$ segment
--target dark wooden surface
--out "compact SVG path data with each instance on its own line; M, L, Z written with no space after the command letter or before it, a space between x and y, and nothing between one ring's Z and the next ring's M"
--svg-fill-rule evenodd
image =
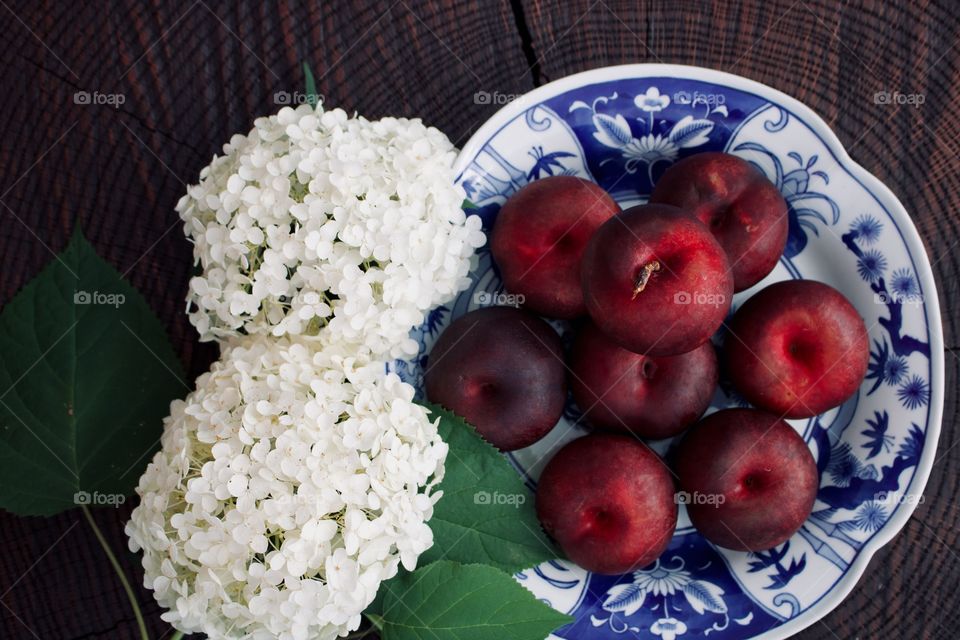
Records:
M610 64L657 61L700 65L738 73L794 95L825 117L854 157L896 192L913 216L933 262L941 298L947 348L947 398L939 454L923 503L899 536L878 554L848 600L798 638L956 638L960 627L960 547L956 498L960 474L956 408L960 246L960 24L954 0L846 3L800 0L754 2L606 1L489 1L283 2L34 1L0 0L0 274L0 304L4 303L63 247L78 224L105 258L130 277L160 316L192 377L206 368L214 352L198 343L182 312L191 255L173 208L185 187L233 132L248 130L254 117L276 111L275 92L303 90L300 61L310 61L327 102L374 117L390 114L422 117L461 144L497 107L475 102L475 92L516 94L571 73ZM51 519L0 517L0 638L134 638L136 629L119 584L81 514L72 511ZM149 593L138 587L142 577L137 558L126 552L122 528L130 507L97 511L97 518L135 585L155 639L169 632ZM882 90L925 94L922 107L877 105L872 96ZM123 95L120 106L75 104L76 91Z

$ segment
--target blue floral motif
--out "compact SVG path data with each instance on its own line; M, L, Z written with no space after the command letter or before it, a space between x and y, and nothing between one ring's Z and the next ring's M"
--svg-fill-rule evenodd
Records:
M563 151L557 151L545 154L543 145L537 145L529 152L536 162L527 174L527 180L532 181L545 176L564 175L575 175L575 171L565 167L561 159L564 158L575 157L575 154Z
M862 214L852 222L851 229L856 232L860 239L869 244L874 244L879 238L883 227L882 223L872 216L867 214Z
M875 411L873 420L867 419L867 424L869 428L861 432L862 435L867 436L869 442L862 444L868 451L867 459L871 459L883 451L888 451L892 448L893 442L893 437L887 434L889 423L889 415L887 411Z
M461 185L464 190L466 195L468 199L475 200L480 190L480 186L476 185L474 181L470 179L466 179L461 182ZM472 204L476 205L476 201Z
M636 137L624 113L606 113L600 110L604 105L620 97L616 92L609 96L599 96L590 103L580 100L571 103L568 111L589 110L595 130L593 136L600 144L619 151L627 173L635 173L640 166L646 166L650 183L654 183L653 170L658 162L668 162L676 159L680 150L700 146L708 142L715 123L708 119L686 115L669 127L658 127L654 115L667 107L671 101L669 96L661 95L657 87L652 86L634 99L635 106L648 115L646 120L640 117L633 119L638 123L639 133ZM615 161L612 157L604 160L600 164Z
M673 640L679 635L686 633L687 629L687 625L683 622L672 617L658 619L650 628L651 633L656 636L659 636L665 640Z
M857 527L867 532L874 532L880 529L889 517L886 508L881 504L873 501L869 501L860 506L857 510L853 521Z
M897 296L903 299L912 299L919 295L920 291L916 279L910 269L903 268L895 270L891 276L890 285L891 291Z
M647 112L654 113L662 111L670 104L670 98L665 95L661 95L659 90L656 86L652 86L647 89L645 93L641 95L637 95L634 100L635 105L642 110Z
M847 442L840 441L834 447L831 453L827 470L836 486L842 487L849 486L852 479L860 477L863 469L863 465L860 461L853 453L850 446Z
M770 590L777 590L785 588L792 580L803 572L806 566L806 554L802 553L797 557L790 558L789 564L783 564L790 549L790 542L788 541L778 548L772 549L766 552L757 552L749 554L755 559L749 562L748 573L763 572L773 567L774 572L767 575L771 582L763 588Z
M870 361L868 367L868 372L864 379L876 381L867 392L867 395L871 395L884 383L890 386L897 386L903 381L909 372L909 365L905 357L891 353L889 344L885 337L881 340L874 340L870 355Z
M875 381L871 388L866 392L868 396L874 393L887 379L887 364L890 359L890 348L885 338L882 340L874 340L870 353L870 359L868 365L868 370L864 380L873 380Z
M889 334L890 348L898 356L906 357L914 353L919 353L929 358L930 354L930 348L928 343L909 335L903 334L903 299L891 294L887 289L882 275L874 280L868 280L871 289L874 293L876 301L884 304L887 308L890 317L879 317L878 324ZM863 260L865 253L858 244L859 237L859 231L853 228L840 238L846 246L858 259L858 263ZM885 259L882 268L887 268Z
M929 386L923 378L915 374L907 381L902 384L897 391L897 395L904 407L908 409L915 409L919 407L924 406L929 402L930 392Z
M833 448L827 449L828 453L818 458L818 467L827 470L833 468L838 470L833 485L821 485L817 498L822 503L834 510L845 509L853 509L877 495L895 493L900 489L900 474L906 469L916 465L922 451L925 438L923 432L914 423L907 438L900 447L895 458L878 472L870 467L865 467L852 453L848 444L844 442ZM814 427L813 439L820 445L829 438L828 432L818 421Z
M880 252L875 250L869 250L862 253L858 260L858 272L861 278L868 282L874 282L883 277L887 266L886 260Z
M915 464L921 456L925 440L924 434L920 427L914 423L907 437L901 446L898 455L903 458L911 461Z
M617 633L640 630L620 621L637 613L646 604L651 605L652 610L681 611L680 601L685 600L686 605L699 616L713 616L717 618L704 633L725 630L729 623L729 610L724 600L725 590L712 582L695 578L685 568L685 560L678 556L672 556L670 565L658 559L651 567L634 572L632 582L617 584L608 589L602 605L603 610L610 614L608 618L592 617L594 627L606 624ZM687 632L687 625L670 617L657 619L650 627L651 634L672 639Z
M424 332L434 338L438 336L441 326L449 315L450 311L444 304L433 309L428 312L426 320L423 326Z
M884 370L884 374L887 384L893 386L897 385L901 382L908 372L908 365L905 359L899 356L894 356L889 358L885 364Z

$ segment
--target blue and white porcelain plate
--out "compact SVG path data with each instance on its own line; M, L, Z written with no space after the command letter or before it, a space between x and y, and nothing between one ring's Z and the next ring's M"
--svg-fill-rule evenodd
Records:
M670 547L655 564L619 578L592 574L566 561L551 562L518 574L516 578L546 602L576 619L551 637L566 640L614 640L620 638L784 639L823 617L852 590L872 555L902 528L919 501L934 459L942 412L944 368L940 314L932 272L921 241L904 208L891 191L851 159L823 120L797 100L756 82L712 70L672 65L630 65L593 70L553 82L515 100L495 114L469 141L458 158L459 180L490 230L505 199L531 180L565 173L593 180L610 192L624 207L646 201L657 179L675 160L704 151L727 151L752 162L780 188L789 205L789 240L779 266L762 282L735 297L734 308L759 289L775 281L802 278L824 281L845 293L865 319L871 338L870 370L857 395L837 409L811 419L790 421L811 447L820 471L820 487L814 511L800 531L783 545L763 553L734 552L710 545L692 528L683 508ZM433 310L415 336L423 343L418 359L389 366L420 389L432 342L453 319L474 308L508 301L488 250L481 250L471 287L450 304ZM544 464L561 444L584 434L572 401L560 423L543 441L509 456L533 488ZM722 380L710 410L745 403ZM673 442L651 443L664 454Z

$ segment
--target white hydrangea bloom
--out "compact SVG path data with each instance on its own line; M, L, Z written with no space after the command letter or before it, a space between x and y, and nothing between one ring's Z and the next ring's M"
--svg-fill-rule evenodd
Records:
M423 321L425 311L454 297L467 286L472 255L485 241L479 217L463 214L464 189L454 183L455 149L443 133L416 120L386 118L373 122L335 110L303 105L258 119L248 136L235 135L176 206L203 273L190 280L188 314L204 340L223 339L242 334L318 336L325 327L332 341L346 341L365 346L378 356L401 357L415 354L417 346L407 333Z
M141 500L125 529L133 552L143 550L144 583L167 610L163 618L185 632L204 632L210 639L235 638L296 640L336 638L358 628L361 612L371 603L381 582L396 574L399 562L412 571L420 554L434 543L428 523L440 494L434 487L442 478L447 449L425 409L413 402L414 389L357 350L255 335L229 343L220 361L197 380L196 389L183 401L174 402L164 428L162 446L141 478L137 491Z

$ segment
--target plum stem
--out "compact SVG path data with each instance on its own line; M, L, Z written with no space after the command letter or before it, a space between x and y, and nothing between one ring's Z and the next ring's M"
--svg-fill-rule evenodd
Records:
M660 262L657 260L653 260L642 267L634 283L633 295L631 299L635 300L638 295L644 290L652 274L660 270L661 266Z

